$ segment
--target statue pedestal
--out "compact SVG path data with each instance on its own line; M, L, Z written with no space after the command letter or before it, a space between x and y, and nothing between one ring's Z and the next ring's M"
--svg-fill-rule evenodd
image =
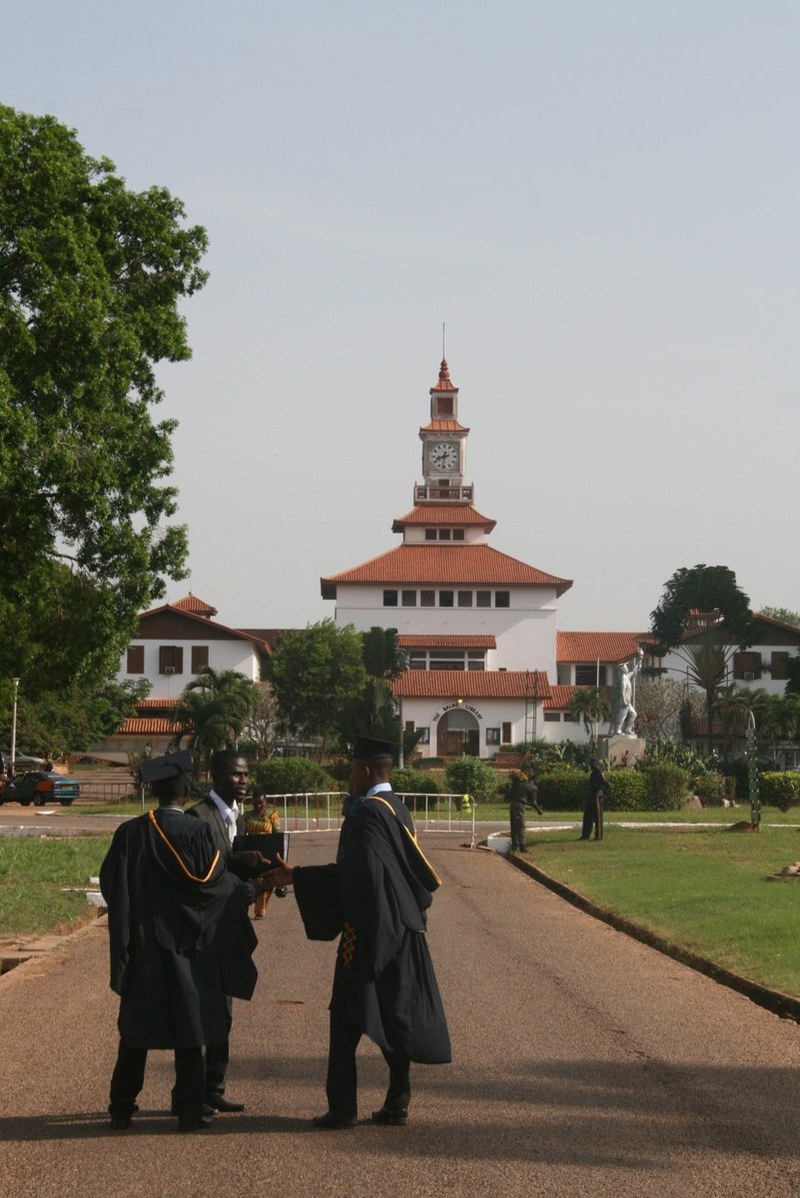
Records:
M619 735L611 735L598 737L598 754L605 763L611 768L621 768L632 767L643 757L647 743L644 738Z

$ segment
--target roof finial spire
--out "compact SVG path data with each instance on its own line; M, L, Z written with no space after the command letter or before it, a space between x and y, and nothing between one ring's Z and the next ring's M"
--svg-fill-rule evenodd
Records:
M442 357L445 361L447 356L446 351L446 324L444 321L442 324Z

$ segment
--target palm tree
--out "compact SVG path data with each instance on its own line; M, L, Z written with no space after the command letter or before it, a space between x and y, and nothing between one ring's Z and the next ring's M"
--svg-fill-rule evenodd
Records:
M202 668L194 679L187 684L174 711L174 718L181 728L178 743L186 736L190 737L189 744L206 767L214 750L235 746L254 709L257 698L254 684L242 674L232 670L217 671L208 666Z
M728 662L731 651L721 638L714 621L704 626L700 632L682 645L679 652L686 663L686 677L705 693L708 754L712 752L713 723L716 693L724 681L727 672Z
M593 687L589 688L576 688L569 705L568 712L570 716L582 719L589 740L593 745L595 741L595 730L597 723L609 719L611 714L611 704L608 696L604 688Z

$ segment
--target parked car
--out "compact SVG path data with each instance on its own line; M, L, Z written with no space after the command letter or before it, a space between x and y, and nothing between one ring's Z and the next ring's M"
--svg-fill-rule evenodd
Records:
M10 782L6 782L0 791L0 805L9 801L17 801L22 805L27 806L32 802L37 806L43 806L49 802L56 802L68 807L80 794L80 783L68 779L57 773L41 771L28 771L16 777Z

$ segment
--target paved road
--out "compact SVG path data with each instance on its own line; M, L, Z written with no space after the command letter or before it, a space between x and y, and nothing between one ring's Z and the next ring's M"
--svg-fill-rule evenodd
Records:
M800 1185L798 1091L800 1043L798 1028L575 910L491 853L463 849L457 837L431 836L424 844L445 880L432 909L430 940L451 1024L455 1057L453 1065L416 1069L412 1119L405 1129L373 1127L368 1121L349 1131L323 1134L310 1128L309 1116L322 1110L327 1004L335 947L305 942L293 898L274 902L259 931L259 988L252 1004L236 1004L230 1094L249 1103L243 1116L220 1116L208 1133L180 1137L166 1109L172 1076L169 1055L154 1052L135 1128L114 1135L103 1129L107 1084L115 1053L116 1002L107 987L105 926L95 924L42 961L32 962L0 979L0 1193L39 1198L225 1198L242 1195L349 1198L472 1196L730 1196L790 1195ZM380 1104L386 1071L378 1051L366 1044L361 1055L362 1116ZM295 837L294 860L329 860L331 836Z

